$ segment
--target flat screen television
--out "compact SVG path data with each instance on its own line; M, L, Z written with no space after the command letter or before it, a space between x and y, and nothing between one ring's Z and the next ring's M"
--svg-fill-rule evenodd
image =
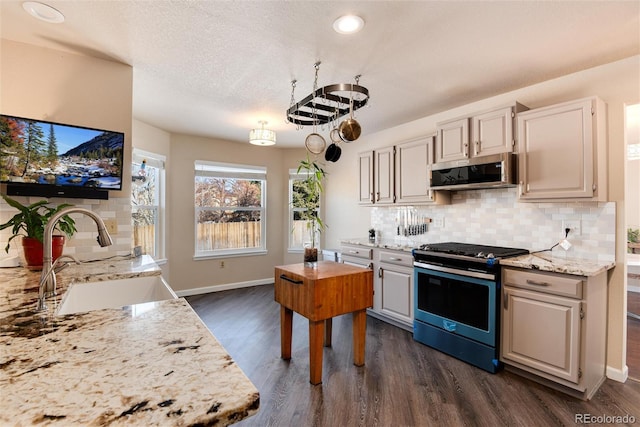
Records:
M0 114L0 182L7 185L7 194L14 195L57 197L74 197L108 199L108 190L122 190L124 137L124 133L12 116Z

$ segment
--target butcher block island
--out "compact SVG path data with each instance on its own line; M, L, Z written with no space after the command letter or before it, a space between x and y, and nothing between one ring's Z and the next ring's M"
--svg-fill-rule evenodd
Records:
M259 392L183 298L58 316L56 309L70 282L103 281L126 278L160 275L160 269L149 257L135 259L104 261L69 267L58 274L58 296L48 302L49 312L35 312L40 273L21 268L0 268L0 387L2 397L1 426L54 425L58 426L93 425L203 425L222 426L232 424L255 413L259 406Z
M292 329L292 317L294 311L309 319L310 377L310 382L315 385L322 383L322 366L323 346L331 347L331 334L332 318L341 314L353 313L353 341L354 363L357 367L364 365L366 326L366 309L373 306L373 274L372 270L329 261L322 261L312 268L302 263L275 267L275 301L281 305L281 358L291 359Z

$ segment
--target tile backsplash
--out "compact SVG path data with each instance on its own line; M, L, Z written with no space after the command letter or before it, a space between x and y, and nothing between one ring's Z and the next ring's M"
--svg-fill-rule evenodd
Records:
M97 233L95 222L83 214L71 214L76 223L77 231L72 238L66 241L64 253L76 256L79 260L87 260L102 259L115 255L124 255L130 253L132 229L131 222L131 204L129 198L118 198L112 197L108 200L72 199L56 199L50 202L50 206L66 203L91 210L104 219L116 219L118 228L118 234L112 234L113 245L105 248L100 247L96 241ZM10 219L17 211L0 198L0 224ZM11 233L11 229L0 230L0 256L8 256L4 250ZM23 255L19 238L13 240L8 255ZM15 197L20 203L29 204L42 200L42 197Z
M442 206L400 206L376 207L371 209L371 227L379 231L383 240L399 244L415 246L425 243L452 241L508 247L519 247L535 251L547 249L564 239L563 221L579 222L581 229L580 235L569 234L567 240L573 245L566 251L557 245L553 250L554 256L602 261L615 261L615 203L582 202L548 203L522 203L517 201L517 188L505 188L454 192L451 196L451 204ZM424 217L433 220L428 224L426 233L405 236L404 229L422 232L424 227L414 227L424 223Z

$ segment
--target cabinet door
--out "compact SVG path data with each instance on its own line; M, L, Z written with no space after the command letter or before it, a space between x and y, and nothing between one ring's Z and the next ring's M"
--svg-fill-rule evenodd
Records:
M381 267L378 274L380 279L381 301L380 312L409 324L413 324L413 274L408 271L401 271L401 269L383 268Z
M396 203L402 203L429 202L433 200L431 191L429 188L429 167L433 162L433 136L423 138L396 145L395 164L395 185Z
M519 167L520 199L551 199L590 198L594 196L594 146L592 118L592 101L588 99L545 108L527 111L518 115Z
M512 361L524 368L529 367L577 384L579 382L580 340L581 327L580 322L581 300L567 298L536 292L522 290L504 286L503 303L501 357L505 363Z
M370 204L374 202L374 155L373 151L366 151L368 152L359 153L358 161L359 175L359 204Z
M510 107L504 108L472 117L472 151L474 156L480 156L496 154L513 151L513 109Z
M375 186L375 199L374 203L387 204L393 203L395 201L394 192L394 147L389 147L380 150L376 150L374 154Z
M436 151L435 163L457 160L462 160L469 157L469 119L465 118L437 124Z

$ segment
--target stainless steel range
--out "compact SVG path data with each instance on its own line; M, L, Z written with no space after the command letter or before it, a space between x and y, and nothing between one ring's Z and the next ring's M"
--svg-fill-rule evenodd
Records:
M447 243L426 244L413 250L415 299L414 339L418 341L495 374L500 367L498 348L499 331L500 259L527 254L528 250L522 249L449 242Z

